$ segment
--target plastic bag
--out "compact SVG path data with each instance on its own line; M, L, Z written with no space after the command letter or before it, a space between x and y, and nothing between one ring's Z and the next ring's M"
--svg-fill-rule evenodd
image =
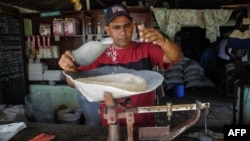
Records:
M54 122L54 111L52 107L52 104L50 95L50 91L48 90L38 90L40 91L35 91L33 92L29 95L25 96L26 112L27 114L31 114L26 116L34 116L36 122L45 123L49 123Z

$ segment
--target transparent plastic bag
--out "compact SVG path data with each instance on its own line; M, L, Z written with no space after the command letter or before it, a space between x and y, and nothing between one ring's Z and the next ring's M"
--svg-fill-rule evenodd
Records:
M32 92L30 95L25 96L26 112L27 114L25 115L30 116L34 116L36 122L45 123L49 123L54 122L54 111L52 105L52 103L50 95L50 91L48 90L40 90Z

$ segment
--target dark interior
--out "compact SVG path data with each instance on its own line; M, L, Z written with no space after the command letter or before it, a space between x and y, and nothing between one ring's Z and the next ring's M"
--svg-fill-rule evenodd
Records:
M141 1L144 7L149 5L155 7L167 7L171 8L192 9L215 9L223 7L230 8L234 8L240 5L249 5L249 1L247 0L208 0L204 1L196 0L141 0ZM74 5L70 2L73 0L67 0L63 1L57 0L50 0L50 2L45 1L41 0L36 1L24 0L2 0L1 3L17 6L25 8L32 10L44 12L47 11L53 11L57 10L64 11L74 10ZM83 10L92 9L103 9L113 4L118 3L126 2L127 6L131 7L138 6L139 4L139 0L80 0L78 1L82 4L82 8ZM89 3L89 7L88 8L87 3Z

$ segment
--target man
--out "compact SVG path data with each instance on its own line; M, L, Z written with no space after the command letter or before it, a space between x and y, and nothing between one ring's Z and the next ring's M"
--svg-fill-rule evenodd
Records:
M179 47L173 42L167 38L155 29L151 28L146 28L140 24L138 27L141 42L135 42L131 40L135 24L133 23L133 19L130 14L127 8L122 5L116 4L111 6L107 10L107 23L104 28L106 32L113 40L113 44L111 44L109 48L91 64L86 66L81 66L76 68L73 55L70 51L66 51L61 57L59 61L59 65L63 70L72 72L77 71L85 71L104 66L120 66L131 69L140 70L152 70L153 67L157 65L162 68L168 70L171 66L172 63L178 62L183 59L183 55ZM97 125L95 124L100 124L100 116L98 113L99 103L88 102L83 95L79 94L79 100L85 119L86 124ZM135 107L142 106L153 106L155 103L155 91L145 94L135 95L131 97L131 105ZM155 126L155 121L153 113L148 113L144 114L135 114L135 126ZM125 125L126 121L122 119L119 121L120 125ZM117 54L110 55L113 48ZM102 124L106 126L106 120L102 120ZM71 82L67 81L70 86L74 86ZM101 107L103 111L103 104Z

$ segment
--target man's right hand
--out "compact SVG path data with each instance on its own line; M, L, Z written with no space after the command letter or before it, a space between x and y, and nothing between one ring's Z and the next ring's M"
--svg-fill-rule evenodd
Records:
M65 71L74 72L76 71L76 67L75 60L71 51L68 50L66 51L62 54L58 63L61 69L63 69Z

